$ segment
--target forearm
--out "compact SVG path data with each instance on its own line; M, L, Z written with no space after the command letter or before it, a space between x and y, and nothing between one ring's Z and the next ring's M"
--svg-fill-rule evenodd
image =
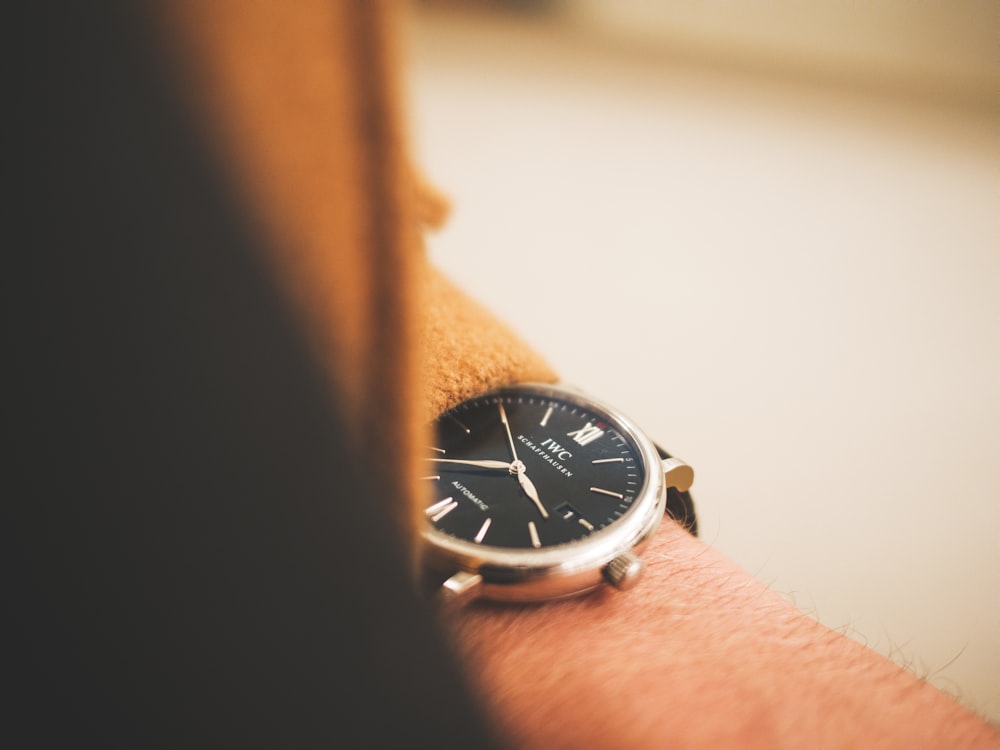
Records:
M644 555L648 567L642 585L627 593L606 590L574 600L527 607L479 605L447 614L473 677L501 728L518 747L804 746L903 746L1000 747L998 733L947 697L875 653L808 618L721 555L672 525L663 525Z

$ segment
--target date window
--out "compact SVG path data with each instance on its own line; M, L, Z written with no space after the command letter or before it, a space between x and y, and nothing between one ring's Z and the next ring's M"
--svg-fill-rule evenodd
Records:
M577 524L587 531L587 533L595 531L595 525L591 523L580 514L581 513L568 503L564 503L554 508L554 514L566 521Z
M554 509L554 513L565 520L571 520L580 517L580 513L568 503L564 503Z

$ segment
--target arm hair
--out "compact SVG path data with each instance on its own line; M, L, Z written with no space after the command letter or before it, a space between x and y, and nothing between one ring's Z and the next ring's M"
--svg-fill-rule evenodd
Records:
M605 588L584 597L542 605L520 606L479 604L444 614L457 639L470 675L503 735L516 747L660 748L669 747L1000 747L1000 733L951 699L876 653L804 615L729 560L672 524L666 522L644 553L648 569L639 587L625 594Z

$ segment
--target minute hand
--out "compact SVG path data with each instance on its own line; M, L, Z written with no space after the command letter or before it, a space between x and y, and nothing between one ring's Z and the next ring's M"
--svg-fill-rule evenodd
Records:
M512 465L508 462L492 460L466 460L435 458L429 458L426 460L438 463L446 463L472 466L482 468L509 471Z
M504 407L502 403L498 403L499 410L501 421L505 429L511 451L512 457L514 461L518 460L514 443Z

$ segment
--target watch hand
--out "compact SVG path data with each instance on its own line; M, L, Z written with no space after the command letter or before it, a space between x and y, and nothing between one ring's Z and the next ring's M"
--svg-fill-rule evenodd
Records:
M549 514L541 502L535 486L525 473L523 463L517 461L515 465L517 469L516 474L519 483L522 489L525 493L535 504L544 519L549 518Z
M428 458L426 460L438 463L445 463L467 465L481 468L510 471L511 464L507 462L492 460L464 460L437 458Z
M514 462L518 460L514 443L504 407L502 403L498 403L501 421L505 428L505 429Z

